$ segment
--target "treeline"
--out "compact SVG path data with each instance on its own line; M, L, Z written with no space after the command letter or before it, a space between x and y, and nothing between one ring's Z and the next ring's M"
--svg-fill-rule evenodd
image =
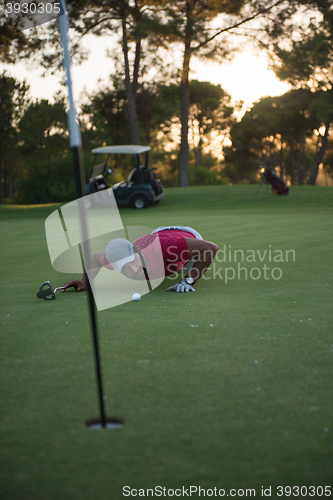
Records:
M0 132L0 188L1 202L7 201L21 203L46 203L56 201L66 201L75 197L71 154L69 147L67 128L67 119L64 99L60 98L51 104L47 100L33 101L29 95L29 88L25 82L19 82L5 73L0 76L0 107L1 111Z
M292 90L281 96L262 98L237 121L236 117L239 107L232 104L231 96L218 85L193 80L190 87L189 128L189 185L195 185L258 182L257 171L261 160L278 171L283 178L293 184L304 184L311 174L322 162L329 173L333 174L333 142L328 135L329 127L321 125L333 118L332 91L311 91L307 89ZM27 86L4 73L0 77L0 106L5 119L0 122L0 155L2 186L2 200L21 203L42 203L66 201L75 198L72 154L69 146L65 97L58 94L51 103L46 100L32 100ZM180 86L175 84L156 84L144 87L137 98L139 139L141 143L152 146L151 165L157 168L157 174L165 186L178 186L178 141L180 126ZM116 88L98 91L87 98L88 104L82 104L79 112L87 176L93 160L92 149L103 145L126 144L130 133L126 113L125 88ZM125 178L132 166L120 157L109 180L111 184ZM210 150L220 152L219 156L213 154Z
M256 171L260 162L264 162L273 169L277 169L281 177L293 184L301 185L306 182L310 184L315 184L320 164L331 176L333 172L333 141L328 137L333 118L333 90L320 90L314 91L304 88L289 91L283 95L275 97L266 97L253 104L252 108L245 113L241 120L230 129L230 138L232 145L224 148L225 162L224 174L233 182L254 182Z
M94 36L109 35L113 37L113 55L117 67L107 89L98 90L80 105L80 118L86 156L93 147L105 144L144 143L152 146L154 166L165 184L183 186L200 183L255 182L257 166L263 159L294 183L315 184L320 164L331 166L330 131L333 119L332 101L333 61L333 0L239 0L235 1L205 0L79 0L68 0L68 14L75 62L85 56L81 40L88 34ZM0 198L28 202L58 201L71 196L70 164L64 99L59 95L51 102L30 100L26 85L3 73L1 80L1 107L3 119L0 128ZM249 43L269 51L275 74L292 85L293 90L283 96L262 99L246 112L241 120L237 119L236 106L222 87L205 82L190 81L190 70L193 59L201 60L210 59L222 63ZM55 71L62 59L56 22L24 32L20 30L20 19L2 18L0 24L0 57L3 62L13 63L20 58L38 61L42 67Z
M0 123L0 156L3 199L24 203L43 203L69 200L75 196L72 155L69 146L65 97L58 94L52 103L45 100L32 100L27 86L4 73L0 77L0 108L5 111L7 119ZM152 146L151 162L165 186L178 186L177 160L177 139L179 134L180 120L179 114L180 88L174 84L168 85L156 85L144 87L138 95L137 104L140 143ZM231 97L219 85L193 80L191 84L190 126L191 130L190 175L190 185L219 184L228 182L219 173L221 166L219 160L210 153L205 153L204 148L216 133L226 133L235 121ZM87 176L93 161L92 149L104 145L129 144L129 128L126 116L126 101L122 87L105 90L100 90L86 99L90 104L82 104L78 114L80 122L84 152ZM126 177L132 167L127 158L119 157L109 181L113 183ZM5 123L12 123L9 128Z

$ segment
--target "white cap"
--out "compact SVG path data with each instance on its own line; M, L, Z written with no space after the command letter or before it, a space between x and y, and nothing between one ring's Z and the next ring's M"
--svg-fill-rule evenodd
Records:
M122 267L126 264L130 262L134 261L135 255L133 244L127 240L122 238L118 238L111 241L107 246L105 251L105 255L107 260L118 273L121 273Z

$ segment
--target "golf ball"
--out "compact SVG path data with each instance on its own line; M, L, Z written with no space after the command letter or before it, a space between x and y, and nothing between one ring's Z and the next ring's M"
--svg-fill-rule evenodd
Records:
M141 299L141 295L138 293L134 293L132 297L132 300L135 301L135 302L140 300Z

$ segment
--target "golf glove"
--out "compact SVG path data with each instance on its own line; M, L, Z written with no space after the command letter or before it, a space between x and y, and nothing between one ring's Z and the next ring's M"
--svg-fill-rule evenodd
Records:
M190 285L183 279L182 281L166 289L168 290L165 291L174 291L182 293L185 292L195 292L195 289Z

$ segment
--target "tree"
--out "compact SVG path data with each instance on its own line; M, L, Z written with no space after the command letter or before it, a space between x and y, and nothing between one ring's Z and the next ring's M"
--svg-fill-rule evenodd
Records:
M327 153L325 156L324 164L326 179L326 184L327 182L327 172L332 178L333 174L333 142L331 138L328 142Z
M26 58L30 56L32 52L38 50L41 46L41 40L36 35L36 30L34 29L28 34L21 29L20 25L21 21L20 16L15 16L15 18L10 18L3 15L0 19L0 62L12 64L16 62L18 58Z
M295 4L295 0L263 0L259 3L255 0L178 0L174 1L162 0L69 0L70 14L70 24L81 37L88 33L98 36L104 33L113 33L120 29L122 33L122 44L124 59L124 76L127 101L128 119L132 142L138 142L138 132L136 110L136 99L143 41L150 50L160 47L166 47L173 43L182 44L184 52L181 74L181 104L180 108L181 120L181 138L179 156L179 175L180 185L188 185L188 121L190 101L189 81L190 65L192 56L203 57L219 57L222 61L231 53L225 37L228 34L245 34L241 27L253 20L261 18L279 8L283 9L285 5ZM44 53L43 60L45 65L54 64L54 56L59 56L59 50L51 54L46 50L46 46L58 43L57 33L44 37L42 44ZM215 30L211 22L220 14L220 27ZM129 43L135 47L135 56L129 57ZM133 64L132 75L129 67L131 59Z
M315 128L317 136L316 151L313 160L311 171L307 183L310 185L315 185L320 164L322 164L327 149L329 133L333 120L333 89L325 91L323 90L318 90L315 95L310 107L310 111L315 121Z
M180 91L179 85L171 83L167 85L159 82L155 82L149 85L143 85L140 90L137 96L137 105L139 120L144 134L145 140L148 144L157 139L161 132L169 138L169 142L173 141L172 134L172 125L175 124L179 125Z
M150 25L154 25L154 16L150 16L149 6L153 9L154 0L67 0L69 24L70 28L75 31L78 37L74 43L73 61L81 62L87 55L80 44L81 38L88 34L100 35L121 32L121 44L124 62L124 80L127 100L126 107L126 115L128 122L131 139L133 143L139 143L139 135L135 102L142 54L142 40L147 38L152 30ZM61 68L61 59L62 51L56 22L50 22L42 26L35 27L30 34L26 34L20 30L20 15L15 20L10 19L0 25L0 56L2 53L4 62L14 63L18 57L35 57L48 71ZM135 51L132 74L130 67L131 63L129 45L134 43Z
M196 80L192 80L190 84L190 103L189 116L194 128L197 130L198 139L197 143L194 147L195 161L196 168L202 164L202 152L205 138L211 131L226 131L230 126L232 122L232 116L234 109L231 105L231 96L223 90L220 85L214 85L209 82L203 82ZM193 130L193 135L195 135L195 130Z
M20 150L23 155L34 159L34 162L41 162L47 170L50 163L60 151L65 152L68 148L67 115L66 115L64 98L61 97L52 104L46 99L36 100L30 103L26 109L18 124L20 144Z
M171 29L170 41L180 42L183 46L183 61L181 75L181 139L179 155L179 185L184 186L188 185L188 123L190 100L190 85L189 80L191 60L193 56L201 58L218 58L223 61L230 53L230 47L226 35L235 33L246 36L246 32L239 30L252 21L265 18L266 23L273 22L266 17L269 13L276 14L295 9L293 0L286 2L282 0L271 1L265 0L258 2L254 0L238 0L233 2L226 0L207 0L203 2L199 0L176 0L172 2L159 0L164 6L170 23ZM212 26L212 21L218 16L222 27L216 29Z
M154 0L69 0L70 14L70 24L81 37L88 33L98 36L105 33L121 31L121 43L124 59L124 78L127 102L126 110L132 143L138 142L139 138L137 111L138 84L142 59L142 48L144 41L149 50L181 43L183 50L183 57L180 81L181 85L181 102L180 106L181 124L181 137L179 155L179 185L188 185L188 138L190 95L190 66L192 57L207 58L217 57L222 61L231 56L232 48L229 43L232 35L249 36L251 40L256 38L255 34L261 32L259 43L263 44L264 40L259 19L266 23L268 33L277 37L281 34L290 17L302 5L314 5L319 9L319 5L332 0L263 0L259 2L255 0ZM55 31L52 37L48 31L47 37L41 37L44 53L43 60L46 65L54 64L54 56L59 56L59 50L52 54L45 50L46 46L58 43L58 35ZM134 46L134 55L130 55L129 46ZM213 25L213 20L218 20L219 28ZM132 72L130 68L131 62L133 66Z
M308 87L316 94L311 105L311 112L316 122L317 138L316 152L314 156L311 171L307 182L310 186L315 184L320 164L323 160L327 146L329 133L333 120L332 96L333 92L333 0L301 0L300 4L309 8L314 8L320 14L312 17L310 22L306 29L299 30L295 24L291 22L289 28L286 33L273 34L275 40L273 45L275 57L273 68L280 79L287 80L295 88Z
M97 147L104 143L108 145L117 144L124 144L128 142L129 130L125 114L126 91L124 87L113 87L115 88L102 89L92 95L88 96L90 103L82 105L82 113L83 125L82 129L83 143L87 147L85 137L89 142L89 147ZM89 128L85 127L85 123L89 124Z
M29 101L28 93L29 88L25 82L18 82L15 78L11 77L4 71L0 77L0 107L1 111L0 132L0 204L8 196L11 200L13 192L13 183L15 174L14 169L17 158L18 122L23 112ZM8 183L8 178L10 174L11 183Z
M128 142L129 131L125 108L126 100L126 93L123 80L114 77L112 88L103 89L94 94L89 97L90 103L81 107L84 115L83 123L90 123L92 131L96 131L96 138L100 143L104 141L110 144L122 144ZM169 85L165 85L157 83L153 83L150 85L142 85L139 92L136 97L136 106L138 113L138 126L141 139L145 143L150 144L160 132L167 133L170 126L179 113L179 104L180 98L179 91L179 87L173 84ZM87 130L83 128L83 137L87 136ZM90 133L90 141L94 140L92 138L94 134Z
M127 100L125 110L131 138L132 144L140 144L139 131L136 104L136 100L140 70L140 64L142 56L142 41L148 38L154 31L154 27L157 21L152 13L154 4L154 0L82 0L79 2L76 1L69 4L72 8L70 12L70 21L71 25L77 32L81 34L81 38L88 33L92 33L98 36L116 30L121 29L121 43L124 61L123 69L124 77L124 82ZM135 50L132 73L131 75L129 46L130 43L134 43Z
M219 35L210 36L209 33L211 28L210 21L216 17L219 13L224 12L230 14L238 14L244 3L242 0L231 2L211 0L204 2L197 0L180 0L166 3L166 11L170 19L169 24L173 29L173 39L175 39L183 44L183 61L181 75L181 105L180 109L181 121L181 138L179 154L179 186L187 186L189 181L188 150L189 111L190 105L190 64L192 56L196 53L203 52L207 45L215 39ZM217 45L212 50L216 54L221 52Z
M291 175L292 183L295 183L295 168L297 155L297 178L298 184L303 184L303 178L307 168L305 149L306 138L311 138L318 123L315 116L310 110L316 96L308 89L294 89L281 96L262 98L247 111L240 122L235 124L231 129L231 136L232 146L224 149L226 164L226 172L232 180L239 180L244 178L252 182L260 162L264 161L273 169L279 166L282 177L285 163L285 153L289 150L288 156L290 160L287 171Z
M72 155L70 155L67 127L67 120L64 97L58 96L53 104L44 99L31 102L25 111L18 124L19 131L18 135L19 143L18 148L23 164L21 175L17 183L18 187L17 200L23 203L44 203L66 201L75 198L75 188L72 170Z

